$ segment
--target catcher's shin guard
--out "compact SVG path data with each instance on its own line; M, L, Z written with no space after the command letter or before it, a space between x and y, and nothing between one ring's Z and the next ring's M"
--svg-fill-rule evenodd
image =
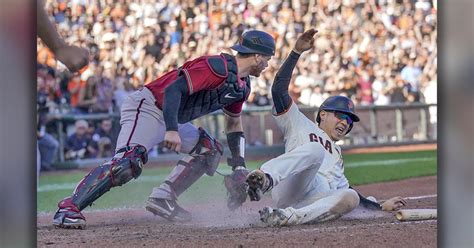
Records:
M141 173L143 164L147 163L147 152L145 147L140 145L132 147L128 146L118 150L113 159L94 169L80 181L73 193L72 197L72 203L80 210L81 210L90 205L97 199L113 187L120 186L134 178L136 179Z
M181 159L171 173L164 182L171 188L171 198L175 200L180 195L185 191L201 177L208 169L207 165L206 160L194 157L188 155Z
M158 191L156 197L159 198L175 199L199 179L205 173L210 176L213 176L216 170L223 152L223 146L218 141L213 138L203 129L199 127L200 137L196 145L189 154L180 160L165 181Z

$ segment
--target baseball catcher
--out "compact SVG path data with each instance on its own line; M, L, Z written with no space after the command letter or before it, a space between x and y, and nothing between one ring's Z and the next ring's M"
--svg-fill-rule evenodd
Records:
M121 108L121 129L117 142L116 152L113 159L95 168L79 182L73 193L58 203L58 209L53 219L53 224L58 227L85 227L86 220L81 211L112 188L122 185L140 176L143 166L147 161L147 154L152 147L161 142L172 151L185 154L162 184L153 189L146 203L146 209L150 212L171 221L191 221L192 214L177 204L178 197L205 174L213 176L222 155L223 146L203 129L194 126L190 121L220 109L225 113L225 129L232 156L229 160L234 172L231 178L241 183L245 178L244 147L245 142L240 115L243 104L250 94L250 76L258 77L267 66L275 51L275 42L272 36L262 31L251 30L244 33L240 43L230 47L238 52L235 56L224 53L212 56L202 56L184 63L181 67L171 70L132 94L126 99Z

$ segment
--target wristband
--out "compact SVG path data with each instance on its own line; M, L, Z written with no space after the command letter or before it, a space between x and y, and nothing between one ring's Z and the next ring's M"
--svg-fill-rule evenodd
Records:
M232 132L227 134L227 138L228 144L232 157L233 158L228 158L228 164L234 168L238 166L242 166L245 167L244 157L245 155L245 140L244 133L242 132Z

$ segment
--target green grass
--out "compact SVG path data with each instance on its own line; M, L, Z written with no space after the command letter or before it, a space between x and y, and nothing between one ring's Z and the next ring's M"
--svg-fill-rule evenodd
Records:
M399 180L407 178L431 175L436 175L437 161L436 151L418 151L420 152L364 154L352 154L344 155L345 173L351 185L356 185L387 181ZM139 178L119 187L113 188L95 202L91 210L109 208L132 207L141 207L154 186L161 184L172 168L145 168ZM60 175L53 175L49 174L40 176L39 189L37 196L37 212L52 212L56 210L56 205L59 200L71 193L77 183L83 178L86 173L81 171L76 171ZM225 200L225 191L223 183L223 177L216 174L214 177L205 176L199 180L186 192L180 198L180 202L184 204L195 203L204 203L213 199L220 199ZM255 169L265 161L247 161L248 169ZM221 164L218 170L225 173L230 173L229 167Z
M400 180L408 178L432 175L436 175L437 171L437 151L420 151L418 152L396 153L360 154L349 154L344 156L345 166L345 174L351 185L358 185L379 182Z

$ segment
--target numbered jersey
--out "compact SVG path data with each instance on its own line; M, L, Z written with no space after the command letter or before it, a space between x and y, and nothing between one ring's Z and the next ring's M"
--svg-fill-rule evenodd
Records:
M317 124L307 118L304 114L300 112L296 104L292 103L286 112L273 116L276 120L277 124L284 134L285 144L285 152L289 152L297 147L310 142L315 142L320 144L325 151L325 157L318 173L327 179L330 189L348 188L348 181L344 175L344 169L341 148L333 142L323 130L319 128Z

